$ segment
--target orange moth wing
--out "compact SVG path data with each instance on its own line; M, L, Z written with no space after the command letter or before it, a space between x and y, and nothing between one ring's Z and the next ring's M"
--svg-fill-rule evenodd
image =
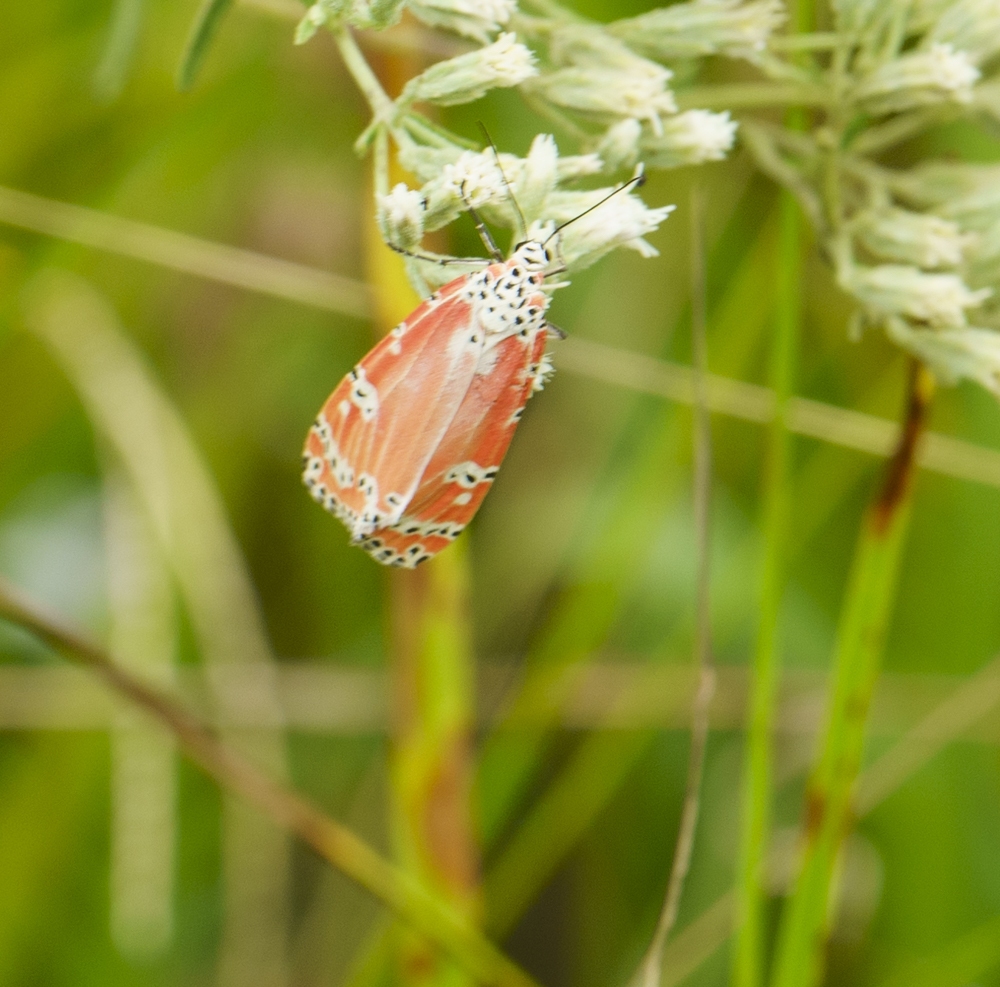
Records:
M509 446L527 400L542 387L550 369L544 354L546 330L542 327L525 340L511 336L496 346L496 361L485 373L477 374L457 414L424 473L414 497L397 524L378 530L360 545L381 562L409 567L428 559L456 538L476 513L491 486Z

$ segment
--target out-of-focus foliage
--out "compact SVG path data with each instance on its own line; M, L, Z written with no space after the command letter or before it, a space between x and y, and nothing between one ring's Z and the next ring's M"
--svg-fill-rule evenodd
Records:
M388 651L386 576L305 493L297 475L303 434L329 391L372 343L368 322L0 225L0 573L99 633L158 641L168 658L146 674L181 678L210 663L212 647L264 663L272 650L298 717L282 735L272 728L236 738L378 846L387 847L385 671ZM552 320L571 334L564 366L531 406L490 496L468 534L474 652L484 694L515 687L526 663L581 668L586 688L567 713L538 712L523 737L479 732L478 816L484 840L484 924L530 972L551 987L623 984L647 945L662 899L686 772L686 725L670 671L691 661L694 604L689 408L645 393L633 374L614 384L586 375L574 340L689 363L689 189L698 180L706 206L709 360L715 374L764 384L773 313L778 193L740 149L728 161L654 175L641 194L652 207L678 202L677 213L652 237L659 258L617 253L577 277L552 303ZM267 836L270 855L226 852L242 838L218 791L182 761L141 754L163 749L134 712L109 707L83 678L61 679L59 662L19 631L0 624L0 985L292 986L348 983L377 923L377 906L307 853ZM369 115L326 34L294 47L295 4L237 3L220 25L193 87L180 93L174 83L196 5L151 1L7 3L0 35L0 185L363 280L372 199L367 170L351 149ZM1000 908L1000 731L990 718L927 763L861 820L848 845L828 973L830 984L1000 983L1000 953L988 947ZM1000 650L1000 488L929 471L920 474L868 760ZM714 417L713 642L722 671L692 872L682 904L681 929L715 904L734 882L741 749L739 673L754 645L760 536L761 426L750 413ZM828 441L794 440L789 583L782 614L783 665L806 701L780 717L775 824L781 834L799 823L803 777L860 513L876 483L878 459ZM874 332L848 342L851 305L818 249L805 257L798 394L897 420L906 376L904 356ZM148 483L146 507L122 496L122 450L96 410L105 389L88 396L63 351L39 330L52 270L105 309L123 361L122 433ZM442 111L449 128L476 141L481 118L500 147L523 156L547 122L531 117L511 92L495 91L482 103ZM939 393L932 427L992 450L1000 449L1000 413L992 396L969 382ZM894 149L884 163L904 166L926 153L979 163L1000 159L992 128L947 122ZM156 504L176 475L154 479L159 447L183 448L201 511L157 523ZM688 982L708 986L729 978L728 946L704 927L697 940L709 954ZM579 9L603 22L645 12L646 4L590 0ZM217 584L196 559L202 543L233 550ZM639 699L616 708L615 682L637 674ZM471 224L450 247L463 256L478 249ZM141 614L137 626L122 626L121 598ZM129 763L161 779L150 787L127 772ZM933 957L938 979L922 981L920 958ZM204 685L191 689L207 705L220 696ZM123 860L140 869L122 891ZM142 418L150 401L170 419ZM133 527L147 509L153 530ZM186 548L162 534L187 532ZM518 774L536 751L542 764Z

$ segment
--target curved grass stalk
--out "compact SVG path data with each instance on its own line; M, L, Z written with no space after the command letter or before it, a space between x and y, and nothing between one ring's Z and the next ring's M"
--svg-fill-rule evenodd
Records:
M146 0L116 0L110 19L103 53L94 75L93 86L95 94L99 99L109 102L115 99L121 94L134 58L137 43L146 11Z
M161 954L171 945L178 820L176 745L133 707L116 711L110 730L111 773L110 922L112 938L123 955L141 961ZM102 495L104 540L107 558L110 623L109 646L122 663L148 679L170 686L175 674L177 615L167 563L128 480L114 464L106 469Z
M233 0L204 0L194 20L177 73L177 87L183 91L191 87L212 42L222 22L232 5Z

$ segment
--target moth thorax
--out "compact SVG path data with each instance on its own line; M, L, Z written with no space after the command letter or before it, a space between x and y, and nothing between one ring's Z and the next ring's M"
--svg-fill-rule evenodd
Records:
M549 299L540 289L542 279L537 271L530 271L516 251L512 258L503 264L492 265L471 276L466 287L467 296L474 309L476 322L485 332L487 341L496 341L516 333L523 333L526 338L544 326L544 315Z

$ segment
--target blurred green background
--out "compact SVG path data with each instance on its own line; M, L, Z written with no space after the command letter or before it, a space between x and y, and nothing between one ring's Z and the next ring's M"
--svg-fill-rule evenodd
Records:
M387 772L390 581L300 487L298 453L317 408L374 339L370 321L4 224L0 225L0 573L136 657L147 673L182 685L196 701L230 695L229 734L382 849L392 846L391 780ZM705 202L709 365L714 374L764 384L774 304L778 192L738 150L724 163L653 176L641 194L650 205L679 204L654 241L661 255L650 261L619 250L556 296L551 316L572 338L552 346L557 376L529 408L492 493L467 535L470 635L480 692L475 751L483 751L473 812L483 837L484 921L527 969L551 987L624 983L644 951L662 900L685 782L696 566L691 497L691 408L649 392L629 354L690 363L690 194L697 181ZM223 797L146 723L8 624L0 631L0 985L360 985L373 979L357 966L382 918L372 899ZM351 149L368 116L328 37L293 48L294 19L280 3L237 4L226 19L191 90L179 93L174 80L196 5L126 0L116 16L138 18L131 57L113 54L111 3L7 3L0 33L0 185L363 281L370 202L366 166ZM1000 984L1000 718L989 710L876 804L849 840L827 979L830 984ZM706 986L728 980L727 903L737 848L744 669L755 640L763 431L744 395L713 419L712 632L720 674L692 872L683 898L675 975ZM869 743L870 760L1000 651L1000 479L980 481L922 471ZM781 625L787 687L777 744L777 830L794 831L845 579L863 508L878 483L879 459L833 440L795 439L790 572ZM799 395L897 421L907 361L876 333L848 342L849 309L819 255L806 256ZM488 742L490 721L535 666L576 669L568 698L537 701L520 736L539 759L505 811L496 808L522 754ZM990 449L1000 449L1000 414L991 396L968 385L939 393L932 428ZM481 118L501 149L523 154L544 123L525 113L512 93L449 113L449 125L474 140ZM1000 144L990 133L945 127L905 150L995 161ZM607 20L648 6L589 0L587 14ZM471 226L457 225L455 253L478 250ZM221 686L199 676L214 647ZM966 448L964 462L994 462Z

